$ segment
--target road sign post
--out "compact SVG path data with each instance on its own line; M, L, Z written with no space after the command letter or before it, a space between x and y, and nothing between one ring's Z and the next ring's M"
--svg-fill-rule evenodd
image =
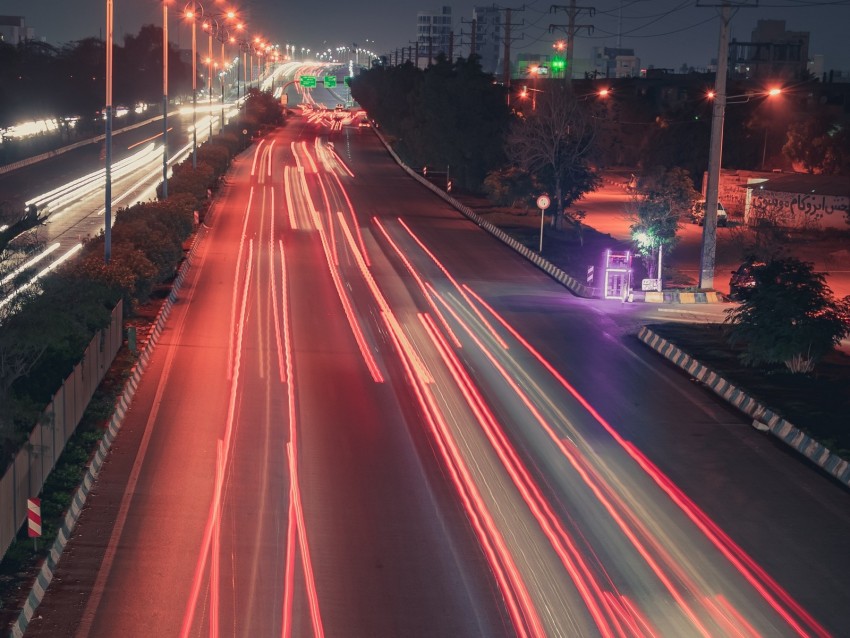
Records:
M541 215L540 237L539 244L539 253L543 254L542 253L543 241L543 231L545 215L545 210L549 207L551 202L549 197L545 194L538 196L536 202L539 209L540 207Z
M34 539L34 547L37 551L37 538L42 535L42 521L40 509L40 498L27 498L28 514L27 513L28 524L28 536Z

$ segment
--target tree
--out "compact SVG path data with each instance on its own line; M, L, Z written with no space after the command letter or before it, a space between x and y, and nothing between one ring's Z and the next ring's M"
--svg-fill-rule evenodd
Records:
M802 165L807 172L812 173L838 175L850 175L850 121L838 119L825 111L820 111L802 118L790 124L787 134L788 138L782 150L788 160Z
M497 204L505 206L516 206L518 202L524 202L526 209L531 202L535 194L540 192L542 188L532 175L522 169L515 167L509 167L503 170L491 171L484 180L484 190L490 200Z
M585 193L595 189L599 180L588 161L594 143L595 129L592 116L586 104L579 101L569 87L561 83L552 83L538 99L537 109L530 115L514 121L508 138L506 150L510 160L533 175L553 193L556 213L553 221L557 226L563 221L562 212Z
M680 168L666 169L662 167L654 167L639 177L632 197L630 230L638 252L644 259L650 278L661 278L663 273L656 273L659 250L669 253L675 245L681 217L690 209L697 195L687 171Z
M731 344L741 343L746 348L740 357L743 363L754 366L766 363L783 363L792 373L810 372L821 357L833 349L842 339L850 334L850 296L837 301L826 284L824 274L814 272L813 264L786 257L753 267L754 287L740 306L726 311L726 323L731 325L729 340Z

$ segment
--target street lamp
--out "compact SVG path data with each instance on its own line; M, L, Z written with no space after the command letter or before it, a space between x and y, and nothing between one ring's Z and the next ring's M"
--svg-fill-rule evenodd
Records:
M163 18L163 166L162 164L163 199L167 199L168 193L167 173L168 169L168 145L167 136L168 126L167 121L168 99L168 23L167 0L163 0L162 4Z
M536 96L538 91L537 86L537 79L541 68L538 64L533 66L529 67L528 72L533 75L532 102L532 111L536 111Z
M107 0L106 9L106 58L105 131L105 212L104 247L104 261L108 266L111 256L111 174L112 152L112 93L113 39L113 0Z
M703 227L699 279L699 288L713 288L716 250L717 208L719 194L719 181L722 159L722 144L725 109L728 100L739 100L731 103L745 103L756 97L774 97L782 93L780 88L773 87L766 91L745 93L739 95L725 96L727 59L724 52L728 50L728 29L721 29L721 34L717 73L714 90L708 92L707 97L714 100L706 191L706 202ZM724 7L723 19L728 20L728 7ZM762 164L766 151L766 134L765 136Z
M203 8L198 2L190 2L186 7L184 14L187 19L191 20L192 26L192 90L193 94L192 121L193 141L192 164L193 170L197 168L197 143L196 120L197 92L197 50L196 27L196 21L202 18L203 14Z
M202 27L208 34L208 55L206 59L208 74L207 72L208 80L207 84L208 92L208 114L209 126L208 139L212 138L212 119L211 115L212 103L212 78L213 72L212 41L213 33L217 27L217 23L214 19L210 18L203 23Z

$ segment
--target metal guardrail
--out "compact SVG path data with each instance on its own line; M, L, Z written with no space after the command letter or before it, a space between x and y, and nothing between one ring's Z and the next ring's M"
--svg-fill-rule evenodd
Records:
M61 155L69 151L89 145L97 143L105 139L105 134L84 140L28 158L13 163L0 166L0 175ZM113 135L130 131L152 123L162 119L162 114L144 121L113 131ZM169 112L169 116L173 115Z

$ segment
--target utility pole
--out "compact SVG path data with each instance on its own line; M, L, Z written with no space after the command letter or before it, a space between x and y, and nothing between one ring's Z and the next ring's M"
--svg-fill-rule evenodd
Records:
M415 68L419 68L420 49L418 40L416 41L409 41L409 44L415 46Z
M504 32L504 49L503 72L503 82L507 92L507 99L509 105L510 103L511 75L510 49L511 39L511 16L512 10L508 8L506 10L506 16Z
M512 40L511 33L512 26L523 26L521 24L513 25L511 19L513 9L506 8L504 32L504 49L503 72L503 79L504 85L507 90L507 103L510 104L511 76L511 52L510 54ZM517 11L525 11L524 6Z
M430 34L428 37L428 61L426 67L432 66L433 60L433 38Z
M572 78L572 72L574 52L574 40L577 33L583 29L587 30L588 34L592 34L594 30L594 26L589 24L576 24L576 18L580 13L587 12L588 16L592 18L597 10L593 7L582 7L576 6L576 0L570 0L570 5L552 5L550 8L550 13L556 13L560 10L568 13L568 25L549 24L549 32L551 33L556 30L563 30L567 35L567 42L566 59L564 77L565 82L569 82Z
M476 37L477 19L473 18L471 21L467 21L462 18L461 21L462 24L471 24L469 52L468 56L470 57L476 53ZM462 47L466 33L461 29L461 42L459 46Z
M449 41L448 60L451 64L454 60L454 32L450 30L449 37Z
M732 14L730 0L723 0L720 4L699 2L697 6L721 7L721 19L713 107L706 189L706 201L702 239L699 279L699 288L710 289L714 287L714 282L717 230L717 210L722 154L722 146L726 99L726 86L729 50L729 33ZM752 0L752 4L736 3L736 7L758 7L758 0Z

